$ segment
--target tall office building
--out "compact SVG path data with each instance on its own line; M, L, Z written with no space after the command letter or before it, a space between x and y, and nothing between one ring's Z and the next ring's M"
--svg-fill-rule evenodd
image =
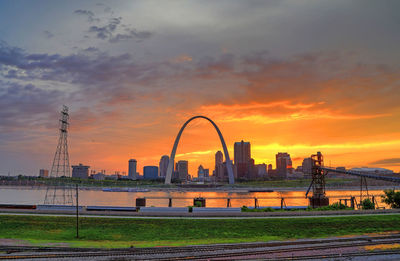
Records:
M280 153L276 154L276 168L277 176L280 178L287 178L288 169L292 170L292 161L290 156L291 155L285 152L285 153L278 152Z
M205 170L203 166L201 164L198 168L198 172L197 173L198 177L198 181L204 182L205 176Z
M254 165L254 161L251 157L251 147L250 142L244 142L243 140L240 142L235 142L234 145L234 162L237 174L237 178L242 179L248 179L248 180L256 178L257 174L256 175Z
M169 162L169 156L165 155L163 155L160 160L159 165L159 176L161 177L165 177L166 175Z
M135 180L137 177L137 161L134 159L130 159L129 162L128 177L131 179Z
M179 180L184 181L186 181L188 177L188 161L182 160L181 160L176 163L176 171L178 172L178 176Z
M223 181L224 179L224 170L223 159L223 155L221 151L217 151L215 155L215 168L214 172L215 180L218 181Z
M221 151L217 151L215 155L215 165L220 164L224 163L223 162L223 153Z
M235 142L234 145L234 164L243 163L247 164L250 161L251 157L251 153L250 142L244 142L243 140L240 142Z

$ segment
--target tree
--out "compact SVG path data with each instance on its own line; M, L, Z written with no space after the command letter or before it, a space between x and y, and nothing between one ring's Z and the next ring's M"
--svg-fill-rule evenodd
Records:
M361 204L362 205L362 209L366 210L369 209L375 209L375 205L374 202L373 202L368 198L367 198L363 200Z
M400 191L395 192L394 190L384 190L385 195L383 196L382 197L382 202L386 203L387 204L392 208L400 208Z

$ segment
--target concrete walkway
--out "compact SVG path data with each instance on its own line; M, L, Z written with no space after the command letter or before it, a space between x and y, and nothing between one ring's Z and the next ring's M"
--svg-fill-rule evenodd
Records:
M351 215L351 216L374 215L396 215L400 214L400 209L391 209L387 210L351 210L329 211L295 211L261 212L241 212L237 213L233 212L199 212L195 213L153 212L149 213L133 212L101 211L80 211L79 216L84 217L94 217L117 218L165 218L174 219L178 218L201 219L208 219L213 218L217 219L237 218L241 219L252 218L290 218L313 217L343 217ZM33 215L56 216L76 216L74 211L25 210L6 209L0 209L0 215Z

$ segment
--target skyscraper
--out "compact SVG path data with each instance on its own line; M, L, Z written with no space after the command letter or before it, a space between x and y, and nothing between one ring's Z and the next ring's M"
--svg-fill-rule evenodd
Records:
M182 160L181 160L177 162L176 167L176 171L178 172L178 176L179 180L184 181L186 181L188 177L188 161Z
M136 175L137 169L137 161L134 159L130 159L129 162L128 177L131 179L135 180L137 177L137 173Z
M244 142L243 140L240 142L235 142L234 145L234 163L236 168L237 174L237 178L242 179L251 179L255 177L254 173L254 161L251 157L251 147L250 142Z
M224 163L223 162L223 155L221 151L217 151L215 155L215 165L220 164Z
M204 168L201 164L198 168L198 173L197 171L198 177L198 181L203 182L204 182L205 174Z
M292 161L290 156L291 155L285 152L285 153L278 152L280 153L276 154L276 168L277 176L280 178L285 178L287 177L288 169L292 169Z
M166 175L167 170L169 162L169 156L165 155L163 155L160 160L159 165L159 176L161 177L165 177Z
M224 179L224 170L223 159L223 155L221 151L217 151L215 155L215 168L214 172L215 180L218 181L223 181Z
M243 163L247 164L250 161L251 157L251 155L250 142L244 142L243 140L240 142L235 142L234 145L234 164Z

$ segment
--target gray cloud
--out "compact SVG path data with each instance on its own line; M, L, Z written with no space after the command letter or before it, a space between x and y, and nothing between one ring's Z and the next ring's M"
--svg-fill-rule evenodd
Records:
M80 15L87 17L89 23L90 22L100 22L100 19L96 18L95 19L95 14L91 11L87 10L80 9L76 10L75 9L74 13Z
M106 40L111 43L115 43L128 40L133 39L137 41L141 41L149 38L154 34L149 31L141 31L122 23L122 17L111 17L106 24L100 25L99 24L93 25L88 28L88 33L94 35L97 39ZM88 22L92 23L94 22L98 23L102 20L95 18L95 15L92 11L79 9L74 11L74 13L80 15L88 17ZM113 14L112 9L104 4L97 4L100 6L105 6L104 12Z
M54 37L54 34L47 30L43 31L43 32L45 36L45 37L49 39Z
M108 40L111 43L115 43L126 40L133 39L140 41L152 37L153 33L149 31L138 31L137 29L131 28L121 23L122 17L118 17L114 18L111 18L107 24L102 26L91 26L88 31L91 33L95 34L96 38L104 40ZM120 28L124 28L122 32L118 32Z
M376 161L370 163L370 164L375 165L400 165L400 158L390 158L386 159L383 159Z
M100 51L96 48L90 47L76 53L69 55L39 53L33 54L27 53L22 49L9 46L4 42L0 44L0 76L11 81L18 81L35 82L38 80L49 82L49 85L54 85L54 82L59 82L62 86L68 83L76 87L78 91L70 92L70 98L77 101L82 99L89 98L97 103L114 104L122 104L133 101L133 97L143 96L146 92L150 91L149 82L163 77L168 73L162 69L160 64L138 64L133 61L133 57L129 54L124 54L113 56ZM46 93L42 94L45 98ZM20 90L20 87L14 90ZM11 88L7 93L12 91Z
M47 121L49 116L53 115L56 110L55 109L61 102L65 93L59 90L44 90L32 84L21 84L13 82L4 82L0 81L0 132L14 131L23 128L30 128L42 125L49 127L54 127L53 123Z

